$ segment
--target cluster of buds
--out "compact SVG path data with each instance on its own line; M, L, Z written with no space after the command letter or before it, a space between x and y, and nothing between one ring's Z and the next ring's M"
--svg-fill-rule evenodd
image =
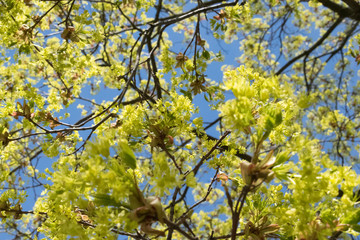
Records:
M11 216L15 219L21 219L22 215L22 208L20 204L21 203L17 203L13 206L11 206L10 202L7 200L1 200L0 203L0 218L6 218Z
M44 121L48 122L51 129L53 129L58 126L60 125L59 121L57 117L53 117L50 112L38 112L39 119L40 121Z
M205 43L206 45L206 40L201 39L200 35L197 35L196 38L196 44L200 46L204 49Z
M112 128L116 128L120 127L123 123L124 122L120 119L117 119L116 122L112 123L111 123L110 127Z
M183 68L185 64L185 63L188 59L188 57L182 54L184 53L180 52L179 53L176 57L176 61L177 63L175 67L176 68L181 67L179 68Z
M90 218L86 213L86 212L78 208L77 208L74 210L77 214L76 218L78 223L84 224L85 226L88 225L92 225L93 223L93 222Z
M31 111L30 107L24 100L23 105L19 102L17 102L17 104L18 110L10 114L16 119L18 119L19 116L22 116L28 119L32 118L34 115Z
M350 225L348 224L343 224L341 223L337 220L335 220L331 223L324 223L321 218L321 217L318 216L308 224L310 227L309 231L300 233L300 235L295 239L298 240L306 240L319 239L319 235L324 231L331 229L333 230L334 225L335 227L335 231L339 232L343 232L347 231L350 227Z
M205 77L203 76L199 76L201 77L198 77L195 81L191 82L190 86L194 95L196 95L202 92L206 92L206 84Z
M130 218L135 221L140 225L141 229L144 233L154 235L161 236L165 236L164 231L157 230L152 228L152 224L156 222L164 223L166 216L160 200L158 197L152 196L145 198L139 188L135 185L135 189L129 197L129 203L131 210L130 214Z
M214 20L215 19L222 22L220 23L223 24L224 24L226 19L227 17L228 19L228 16L226 12L222 9L221 9L219 14L216 16L214 16Z
M264 216L255 224L250 221L245 225L245 234L249 240L265 240L266 238L277 237L274 233L278 231L281 227L277 224L271 224L267 216Z
M9 134L7 130L2 130L4 131L0 131L0 145L5 146L7 146L8 145L10 141L8 137L9 137Z
M72 87L68 88L62 88L61 91L60 95L62 99L64 105L67 105L71 99L72 100L73 100Z
M62 38L66 40L71 40L73 42L79 42L80 38L78 36L75 31L75 28L72 26L67 26L64 30L61 35Z
M93 226L93 221L90 217L94 216L95 206L94 202L90 201L89 201L85 209L81 209L78 207L76 207L74 211L77 215L76 214L76 219L78 223L82 224L86 227L91 226Z
M240 165L242 177L246 185L250 187L250 189L254 189L259 186L265 181L265 182L269 183L274 177L274 172L270 169L274 166L276 158L272 156L274 151L270 151L266 157L262 161L255 163L244 161L241 162Z
M29 43L32 38L32 27L31 29L28 25L24 24L19 28L19 29L16 34L18 38L26 43Z
M156 147L164 148L169 147L173 145L174 140L170 133L170 128L166 126L162 126L159 124L152 124L150 125L149 126L149 130L147 130L148 135L151 139L151 143L150 144L151 148Z

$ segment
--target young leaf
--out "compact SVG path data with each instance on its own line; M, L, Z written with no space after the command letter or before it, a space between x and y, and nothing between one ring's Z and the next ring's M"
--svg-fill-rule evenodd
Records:
M348 224L358 224L360 221L360 209L355 210L352 214L348 216L344 219L343 223Z
M132 150L127 144L123 142L120 142L118 143L121 149L120 153L119 154L120 158L123 160L126 165L132 169L135 169L136 167L136 158Z

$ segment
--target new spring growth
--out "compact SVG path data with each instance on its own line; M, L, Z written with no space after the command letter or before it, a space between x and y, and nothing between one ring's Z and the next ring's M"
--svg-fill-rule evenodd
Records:
M159 221L160 223L164 223L166 216L159 197L151 196L144 198L143 194L138 187L136 183L133 188L129 197L129 203L131 211L130 214L130 218L135 221L140 225L142 231L147 234L162 236L166 236L164 232L159 230L153 229L151 225L155 222Z
M256 164L245 161L242 161L240 164L241 172L244 183L252 188L254 188L260 185L264 181L268 183L269 182L274 178L274 172L270 169L272 168L274 164L276 159L273 156L273 151L272 149L262 161L258 161Z
M271 224L267 216L262 216L261 219L254 224L253 222L249 221L245 226L245 234L247 237L247 239L254 240L258 240L265 239L269 237L276 237L273 233L277 232L280 228L281 227L277 224Z
M186 61L188 60L188 57L182 54L184 53L180 52L179 53L176 57L176 63L177 61L175 68L179 68L179 67L185 72L184 66Z
M225 186L227 181L229 180L233 180L233 178L229 177L225 172L219 171L218 175L217 173L216 179L218 182L221 181L222 186Z

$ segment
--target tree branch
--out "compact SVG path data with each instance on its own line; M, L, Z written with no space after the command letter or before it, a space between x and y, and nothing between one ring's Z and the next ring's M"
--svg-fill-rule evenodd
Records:
M296 61L301 58L305 56L307 56L318 47L322 44L335 28L342 22L343 18L344 17L339 17L334 23L325 33L315 44L307 50L292 59L285 64L281 69L276 72L276 75L279 75L284 71Z
M349 18L353 19L357 21L360 21L360 13L359 15L357 11L353 11L357 9L352 9L344 7L341 5L336 3L329 0L319 0L323 5L339 15L339 17L344 18Z
M205 161L209 158L212 153L216 150L220 143L224 140L226 136L230 134L230 131L226 131L216 143L210 150L207 154L202 157L200 161L194 168L192 171L196 176L196 174L200 168L201 166L204 162Z

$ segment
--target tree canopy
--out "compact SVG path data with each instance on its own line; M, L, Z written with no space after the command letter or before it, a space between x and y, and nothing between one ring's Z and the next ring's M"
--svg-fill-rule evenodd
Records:
M360 2L356 0L190 0L0 0L0 171L0 201L1 235L14 239L210 239L295 239L299 240L336 239L354 239L360 232L359 186L360 118L360 83L357 79L357 66L360 62Z

